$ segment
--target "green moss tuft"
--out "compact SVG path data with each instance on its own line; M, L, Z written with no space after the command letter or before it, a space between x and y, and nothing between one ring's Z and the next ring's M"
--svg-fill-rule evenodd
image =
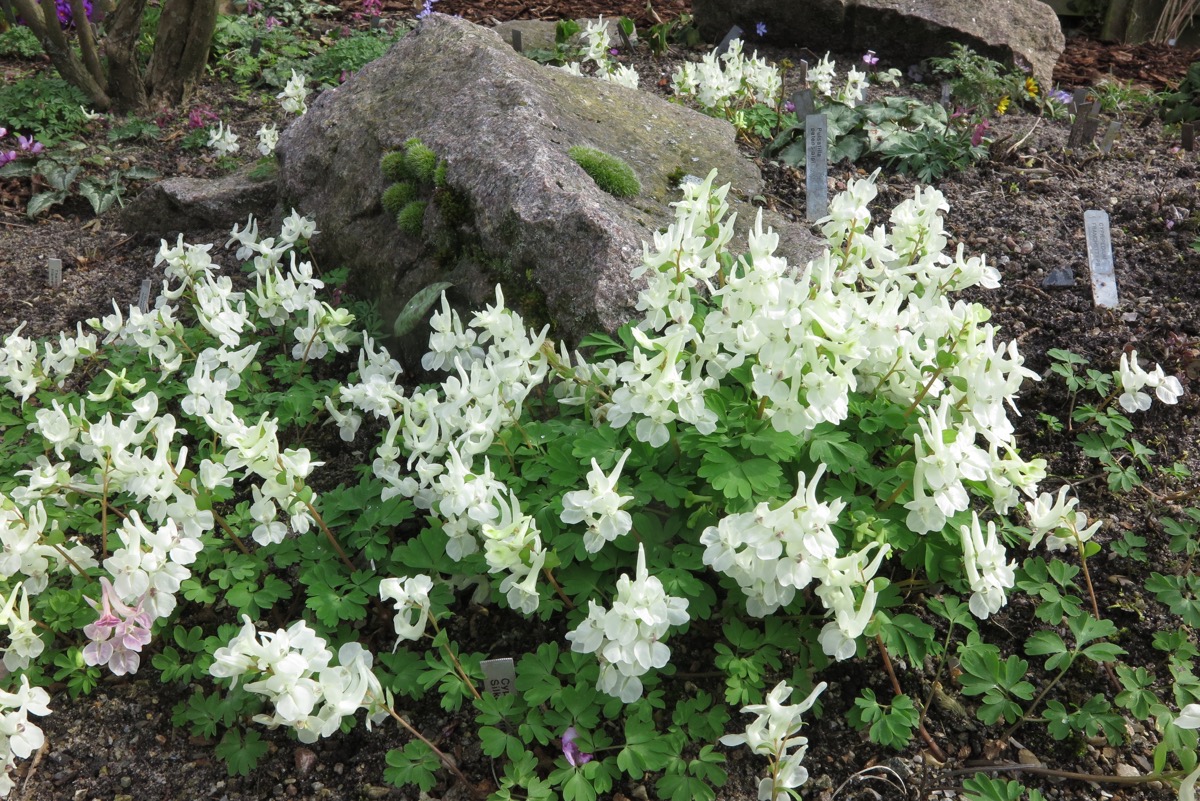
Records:
M406 158L406 154L402 151L391 151L382 157L380 163L380 168L385 177L392 181L406 181L412 177L409 172Z
M396 216L397 225L405 233L415 237L420 235L422 231L425 212L428 205L426 201L413 201L405 205Z
M601 189L617 197L630 197L640 193L641 185L631 167L621 159L592 148L578 146L570 148L568 152L571 158L588 174Z
M437 168L438 159L434 151L416 139L410 139L405 144L405 162L409 175L415 180L423 184L433 184Z
M386 189L381 198L381 202L385 210L389 215L396 216L408 204L416 199L417 193L416 187L410 182L402 181L393 184Z
M442 189L448 187L447 172L447 163L444 161L439 161L435 170L433 181L435 188Z

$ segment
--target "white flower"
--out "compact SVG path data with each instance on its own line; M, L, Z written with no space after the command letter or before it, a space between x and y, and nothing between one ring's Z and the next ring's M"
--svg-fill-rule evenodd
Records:
M402 580L392 577L386 578L380 583L379 590L381 599L394 601L397 610L393 620L394 629L398 637L396 645L402 640L416 640L423 636L430 613L430 604L429 593L433 586L432 578L425 575L418 575Z
M667 595L659 579L649 576L645 563L644 547L639 545L638 559L634 580L627 573L618 580L616 597L610 611L590 600L588 617L566 636L574 651L582 653L598 653L601 665L597 689L630 704L642 696L642 684L639 677L651 670L663 667L669 662L670 651L662 641L670 626L687 623L688 600Z
M591 460L592 468L587 477L589 488L564 494L561 518L567 524L586 522L588 529L584 536L585 549L590 553L598 552L606 542L610 542L632 530L632 519L628 512L619 510L621 506L633 500L633 496L620 496L616 490L617 479L631 451L626 449L618 461L611 474L607 475L601 470L595 459Z
M275 125L264 125L257 131L258 143L258 151L264 156L270 156L274 151L278 141L279 133Z
M797 735L803 724L802 715L810 709L827 686L825 682L818 684L806 699L798 704L789 706L784 703L794 690L784 682L780 682L766 697L763 704L745 706L740 711L745 714L754 714L759 716L748 725L744 733L726 735L721 738L721 743L727 746L747 745L753 753L770 757L773 761L778 760L780 769L771 771L771 775L760 782L758 795L759 801L775 801L791 797L790 790L807 782L808 772L801 764L808 747L808 738Z
M1174 721L1174 725L1183 729L1195 729L1200 728L1200 703L1193 703L1182 708L1179 714Z
M988 521L986 538L981 529L978 515L972 511L972 524L959 527L964 553L964 567L973 593L969 602L970 611L979 619L984 619L1004 606L1007 600L1005 591L1015 585L1015 561L1005 562L1006 553L998 538L994 521Z
M285 111L299 115L303 115L307 110L305 99L307 95L306 76L299 74L293 68L291 76L282 92L275 96L281 101L281 106Z
M238 136L233 132L231 128L226 128L222 121L216 130L210 132L208 147L212 148L220 156L229 156L239 151Z

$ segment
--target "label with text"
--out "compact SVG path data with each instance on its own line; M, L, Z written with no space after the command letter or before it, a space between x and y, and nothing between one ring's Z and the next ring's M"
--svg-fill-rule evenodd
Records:
M484 690L495 696L509 695L515 691L515 664L513 658L499 658L482 661L480 664L484 674Z
M1108 213L1102 210L1087 210L1084 215L1085 233L1089 265L1095 306L1106 308L1114 308L1119 305L1114 263L1112 254L1110 226Z

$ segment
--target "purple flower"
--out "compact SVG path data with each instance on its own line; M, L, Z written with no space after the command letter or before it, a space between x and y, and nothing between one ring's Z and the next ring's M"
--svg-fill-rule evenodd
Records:
M768 29L764 22L761 21L756 24L755 29L758 36L762 37L766 35Z
M17 153L11 150L6 152L0 150L0 167L17 158Z
M873 50L869 50L862 56L862 61L869 66L873 66L877 65L879 60L878 58Z
M267 31L269 31L276 27L282 26L283 22L274 16L272 15L265 18L265 27Z
M218 116L210 110L208 106L204 105L199 105L192 110L188 116L188 128L193 129L205 126L208 122L218 120Z
M589 762L594 758L593 754L583 753L575 742L577 735L576 729L572 726L567 729L561 739L562 748L564 756L572 767L579 767Z
M1053 101L1057 102L1064 105L1071 103L1073 99L1073 95L1065 90L1058 89L1049 93L1048 98Z
M262 10L263 6L258 0L247 0L246 9L248 14L254 14Z
M363 0L363 7L366 12L372 16L380 16L382 12L382 0Z
M2 138L7 135L8 131L7 129L1 126L0 127L0 138Z
M982 141L985 133L990 126L990 122L987 120L983 120L976 125L973 132L971 140L972 146L978 146Z
M791 101L786 101L784 104L784 111L788 113L793 112L795 109L794 103Z
M416 15L418 19L423 19L432 13L432 5L440 0L424 0L424 4L422 10Z
M33 136L25 137L18 134L18 146L21 151L33 154L38 154L44 150L43 144L39 142L35 142Z
M614 57L615 57L619 55L619 51L618 49L614 47L609 50L609 54Z

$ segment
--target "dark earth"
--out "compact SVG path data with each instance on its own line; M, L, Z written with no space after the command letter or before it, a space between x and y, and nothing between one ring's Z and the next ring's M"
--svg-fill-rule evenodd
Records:
M1137 349L1144 365L1158 362L1188 390L1177 406L1156 405L1137 419L1136 437L1157 451L1155 465L1185 464L1200 472L1197 388L1200 377L1200 253L1190 247L1200 236L1200 153L1181 151L1178 129L1166 129L1131 92L1111 92L1102 125L1118 119L1124 128L1109 156L1092 149L1065 150L1070 123L1015 111L996 121L991 161L938 182L950 204L946 228L973 253L986 254L1002 273L1002 286L972 294L991 309L1004 338L1017 338L1027 365L1045 377L1021 393L1023 453L1048 457L1054 485L1070 479L1090 516L1106 521L1096 540L1106 544L1130 531L1147 537L1150 563L1140 564L1104 551L1092 563L1101 608L1122 630L1131 665L1157 659L1148 642L1155 631L1180 626L1141 586L1146 575L1170 565L1159 516L1180 513L1196 481L1149 474L1144 487L1119 496L1109 491L1098 463L1081 455L1071 433L1053 433L1038 419L1038 411L1066 419L1069 399L1061 380L1049 374L1048 350L1061 347L1086 356L1098 369L1114 369L1122 352ZM172 708L191 688L163 685L151 669L133 678L109 678L92 696L70 701L64 688L53 688L52 715L40 721L48 742L42 752L18 765L16 799L99 801L418 798L415 790L391 788L383 782L384 755L408 737L389 725L369 733L360 728L305 747L282 731L264 732L272 750L248 777L228 777L210 742L171 725ZM1100 740L1055 742L1037 725L1026 726L1008 743L987 739L997 732L956 713L953 699L932 709L927 728L949 761L939 765L920 739L900 755L872 745L834 713L810 724L806 798L824 801L958 799L962 781L982 764L1019 763L1047 768L1007 773L1054 799L1172 799L1167 787L1101 785L1043 775L1055 771L1128 775L1148 772L1157 732L1134 724L1126 745L1114 750ZM0 180L0 331L26 322L25 335L48 335L135 299L141 279L154 276L153 258L159 244L122 234L112 213L96 219L84 202L75 200L33 223L24 216L29 182ZM1151 93L1176 83L1200 52L1106 44L1081 36L1071 38L1055 75L1060 87L1094 86L1103 78ZM645 5L641 1L441 0L435 10L489 25L510 19L631 16L642 27L690 11L684 0ZM446 715L433 698L403 712L456 760L475 787L454 786L446 773L430 798L465 798L494 789L494 768L478 749L470 716ZM1121 306L1112 312L1092 305L1082 215L1090 208L1109 212ZM864 686L890 698L891 684L873 648L864 659L840 666L822 700L826 709L845 710ZM166 175L215 176L220 170L208 157L173 146L184 133L182 123L170 123L162 143L127 156ZM785 166L762 163L769 185L763 201L803 223L803 174ZM1015 594L1009 606L983 626L987 637L1011 653L1035 625L1029 600ZM200 88L198 101L253 126L279 112L230 96L230 88L215 81ZM672 638L675 660L696 684L720 693L720 680L699 658L709 645L696 635ZM718 798L751 800L763 762L742 750L729 751L730 780ZM654 92L682 58L698 60L701 52L676 49L659 62L643 51L620 56L639 69L642 87ZM885 171L878 180L877 222L914 189L913 181ZM931 676L919 666L899 666L898 680L913 697L925 698ZM1061 692L1086 697L1104 685L1104 675L1075 671ZM48 257L64 260L65 284L53 292L44 285ZM874 166L839 164L829 170L837 189ZM653 782L620 785L615 801L653 797ZM384 2L384 19L409 19L415 10L409 2ZM537 643L471 642L471 650L520 649ZM1063 269L1074 274L1069 286L1047 287L1047 276ZM223 243L228 232L193 232L188 241ZM341 17L319 25L358 24L347 0ZM906 85L900 90L933 100L933 89ZM799 53L759 48L773 62ZM885 43L879 46L880 68L909 66L889 62ZM839 56L839 74L862 54ZM1158 691L1170 694L1160 662ZM20 64L0 62L6 77Z

